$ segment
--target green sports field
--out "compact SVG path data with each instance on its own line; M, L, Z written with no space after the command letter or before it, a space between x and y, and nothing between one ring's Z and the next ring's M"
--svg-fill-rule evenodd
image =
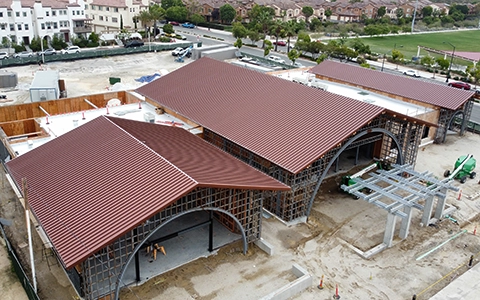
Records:
M452 51L453 47L447 43L449 42L455 46L455 51L463 51L480 52L480 30L463 30L461 31L428 33L422 34L404 35L380 37L362 38L361 39L365 44L369 45L372 52L381 54L388 53L393 50L396 43L396 48L404 54L405 59L409 59L412 57L417 55L417 46L419 45L440 50L448 51ZM426 51L422 50L419 55L426 55Z

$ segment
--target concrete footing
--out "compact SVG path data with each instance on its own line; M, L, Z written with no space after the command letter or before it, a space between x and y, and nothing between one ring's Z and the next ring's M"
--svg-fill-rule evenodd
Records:
M293 264L292 269L293 274L298 277L297 279L283 287L259 299L262 300L286 300L302 292L306 289L312 286L313 282L312 276L303 268L296 264Z
M259 247L262 251L266 252L269 256L272 256L274 253L274 249L273 245L272 245L266 241L262 238L260 238L260 240L255 241L254 244Z

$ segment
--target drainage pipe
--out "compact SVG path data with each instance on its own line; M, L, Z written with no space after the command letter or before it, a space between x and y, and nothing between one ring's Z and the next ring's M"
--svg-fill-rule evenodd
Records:
M467 230L465 229L451 237L439 245L435 247L427 252L416 258L417 261L422 259L423 258L427 256L441 247L450 241L467 232Z

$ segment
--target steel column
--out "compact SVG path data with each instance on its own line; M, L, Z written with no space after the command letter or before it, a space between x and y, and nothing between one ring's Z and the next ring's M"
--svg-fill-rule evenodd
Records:
M432 196L428 196L425 200L424 212L423 213L422 220L422 224L427 227L430 221L433 208L434 197Z
M389 213L388 213L387 217L386 228L384 236L383 243L387 245L387 247L391 247L393 243L393 239L395 230L395 227L396 215Z
M403 208L404 213L408 216L407 217L402 219L399 235L400 238L403 239L407 238L411 221L412 215L412 207L406 206L405 206Z

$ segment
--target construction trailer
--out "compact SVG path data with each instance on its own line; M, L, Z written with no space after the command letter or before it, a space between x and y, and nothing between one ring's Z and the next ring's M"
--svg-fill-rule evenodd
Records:
M59 77L59 73L56 71L52 71L39 71L35 72L34 78L31 85L29 89L31 102L37 102L50 100L54 100L60 98Z
M264 208L285 222L304 220L310 214L315 198L324 179L331 174L338 174L340 161L347 160L343 155L347 152L353 153L354 160L350 167L358 164L361 156L369 161L376 159L391 163L414 164L416 159L425 122L379 107L267 75L234 66L204 57L156 81L139 88L135 91L144 96L148 102L197 126L205 140L292 188L288 191L278 192L268 192L263 202ZM190 88L173 93L164 88L182 79ZM187 103L183 99L194 99Z

